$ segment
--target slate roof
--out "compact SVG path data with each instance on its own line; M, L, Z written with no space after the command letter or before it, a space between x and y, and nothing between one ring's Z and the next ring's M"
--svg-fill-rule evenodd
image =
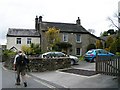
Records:
M53 22L47 22L43 21L41 26L41 30L43 31L47 31L48 29L48 27L54 27L60 29L60 32L75 33L85 34L89 34L95 37L96 38L101 39L92 34L88 32L85 28L80 25L75 24L71 23L67 23ZM7 35L7 36L18 37L40 37L39 33L37 33L39 32L34 29L23 29L9 28Z
M40 36L38 32L34 29L21 29L9 28L7 35L7 36L18 37L22 37L20 36L25 37L39 37Z
M42 25L41 26L43 31L49 30L48 29L48 27L54 27L60 29L60 32L64 32L77 33L87 33L88 34L89 33L85 28L80 25L70 23L66 23L52 22L42 22Z

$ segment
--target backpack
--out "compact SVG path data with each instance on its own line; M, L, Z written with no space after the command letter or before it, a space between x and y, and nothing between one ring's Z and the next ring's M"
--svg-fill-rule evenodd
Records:
M26 59L25 55L19 55L16 59L16 64L19 66L25 66L29 63L27 57Z

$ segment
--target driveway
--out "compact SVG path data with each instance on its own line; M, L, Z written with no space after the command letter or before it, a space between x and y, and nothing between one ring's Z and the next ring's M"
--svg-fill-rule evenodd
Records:
M71 73L67 72L63 72L62 70L58 70L54 71L49 71L37 73L33 72L29 74L40 79L45 80L49 82L51 82L66 88L117 88L118 86L117 79L113 79L115 78L112 76L103 75L99 74L94 74L89 76L82 74L78 73L80 74ZM93 71L91 72L95 71L95 63L91 63L83 61L81 61L80 60L79 65L75 65L70 68L69 69L82 70L86 73L87 70L88 71ZM65 70L69 70L67 69L65 69ZM87 72L88 73L90 72Z

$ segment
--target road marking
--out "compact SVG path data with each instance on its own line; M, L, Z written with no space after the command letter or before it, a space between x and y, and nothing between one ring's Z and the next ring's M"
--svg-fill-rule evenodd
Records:
M54 89L57 88L51 85L46 83L36 79L34 79L35 81L44 85L50 88Z

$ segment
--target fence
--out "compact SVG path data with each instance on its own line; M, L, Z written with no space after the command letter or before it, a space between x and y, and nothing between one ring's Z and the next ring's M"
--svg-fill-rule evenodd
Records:
M96 73L100 73L108 75L116 76L120 76L120 57L116 56L107 57L105 56L97 56L96 61Z

